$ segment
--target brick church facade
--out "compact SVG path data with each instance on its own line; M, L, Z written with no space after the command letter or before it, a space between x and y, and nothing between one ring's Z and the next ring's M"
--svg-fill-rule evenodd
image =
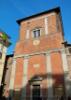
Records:
M66 98L67 97L71 95L71 90L70 92L71 86L71 78L69 72L70 74L71 66L70 62L71 60L71 56L67 56L67 50L69 49L65 49L69 46L70 47L71 45L68 45L67 42L64 41L64 35L61 16L60 10L59 8L55 8L48 11L47 11L34 15L25 18L17 21L17 22L20 26L20 33L18 42L16 44L13 60L13 64L11 69L11 73L9 73L10 79L8 83L8 87L10 92L9 95L11 99L12 100L50 100L55 97L59 97L60 98L62 96Z

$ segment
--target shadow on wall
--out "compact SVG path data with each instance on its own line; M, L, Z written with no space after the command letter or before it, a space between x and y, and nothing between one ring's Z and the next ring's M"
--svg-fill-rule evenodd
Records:
M1 100L31 100L30 98L32 98L32 99L33 100L71 100L71 96L67 97L66 96L64 83L64 79L63 76L65 75L61 74L58 74L52 75L53 79L53 97L49 97L48 99L48 91L47 93L48 89L50 92L50 90L52 87L52 86L44 88L44 86L42 87L42 91L43 95L40 94L41 90L40 92L40 85L42 82L43 81L47 79L49 80L51 78L51 74L42 74L40 75L36 75L33 77L28 81L26 86L19 90L20 89L15 90L17 91L11 90L9 92L14 94L9 96L10 97L6 96L8 97L4 96L2 97L4 98L0 99ZM24 99L23 98L23 97L25 93L25 89L27 88L28 89L27 94L26 98L25 96ZM32 97L29 95L29 89L32 89ZM31 87L32 84L33 88L28 88ZM70 87L68 91L71 91ZM70 84L70 82L67 83ZM23 92L23 95L20 94L22 94ZM13 99L12 98L13 95Z

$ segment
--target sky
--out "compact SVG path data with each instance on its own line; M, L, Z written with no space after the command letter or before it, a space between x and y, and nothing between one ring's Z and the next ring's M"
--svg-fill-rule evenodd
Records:
M36 14L40 12L46 11L47 10L52 9L56 7L60 7L61 9L62 19L63 23L64 33L65 35L64 36L65 40L69 42L70 44L71 42L71 29L70 31L71 27L71 0L0 0L0 29L1 29L7 33L11 38L10 40L12 44L9 48L8 46L7 54L12 54L14 51L16 44L17 40L18 42L19 36L19 31L20 27L17 23L16 20L27 17L28 16L32 16L30 15Z

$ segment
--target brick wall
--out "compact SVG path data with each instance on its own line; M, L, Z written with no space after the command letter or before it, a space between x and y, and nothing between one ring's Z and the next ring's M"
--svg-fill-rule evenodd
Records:
M30 19L26 21L22 21L20 27L20 36L19 40L16 45L15 52L16 55L21 54L34 52L42 50L57 48L61 48L62 47L61 43L65 40L63 40L63 35L62 31L60 27L61 27L61 23L60 18L57 13L53 12L49 14L47 14L42 16L42 15L38 17L36 17L32 19ZM32 38L32 30L36 28L42 28L41 31L42 34L39 39L40 40L40 44L37 46L33 46L33 41L36 40ZM45 16L48 16L48 27L47 25L48 29L48 34L46 37L45 32ZM26 40L26 34L28 33L26 33L29 28L29 38L30 39ZM58 17L58 21L57 19ZM53 13L55 14L52 14Z
M31 95L31 85L30 81L36 77L36 76L40 76L44 78L43 79L41 83L41 92L43 96L47 96L48 92L48 88L56 87L58 87L62 86L63 89L64 87L64 74L63 69L61 52L55 51L50 52L52 50L60 49L63 48L62 42L64 41L63 34L62 26L61 24L61 20L59 14L60 13L52 12L40 16L25 20L20 23L20 36L18 41L16 45L15 51L16 63L16 69L14 85L14 90L19 89L19 94L21 97L20 93L22 94L23 89L25 92L25 87L26 89L26 93L27 97ZM49 68L51 63L51 71L53 72L49 73L46 71L48 71L47 68L46 63L48 64L49 63L48 60L46 61L46 54L42 54L41 52L46 52L49 51L50 56L50 62L49 66L48 66ZM41 35L40 37L36 39L37 38L32 38L32 31L36 28L40 28L41 30ZM52 85L51 87L49 86L51 83L48 82L49 80L50 82L50 76L52 76L52 81ZM27 30L29 30L29 37L27 40L26 38ZM46 31L45 27L49 28L48 29L48 34L46 34ZM28 62L27 64L25 60L26 58L25 53L27 56ZM24 71L26 70L25 65L27 68L26 75L24 75ZM45 26L45 19L47 16L47 23ZM22 84L24 84L26 85L23 88ZM34 42L37 41L37 42L35 45ZM40 53L38 54L34 54L38 52ZM25 84L25 82L27 79L27 83ZM48 77L48 81L47 80L47 76ZM24 92L23 96L25 94ZM21 57L16 57L19 56ZM16 98L15 100L17 100ZM27 78L24 78L25 77Z

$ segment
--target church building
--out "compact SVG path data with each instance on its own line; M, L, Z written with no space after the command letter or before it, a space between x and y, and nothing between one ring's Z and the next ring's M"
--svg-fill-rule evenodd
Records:
M10 75L9 90L9 95L11 99L12 100L53 100L53 98L59 98L63 97L66 98L71 95L71 90L70 92L71 86L71 78L69 73L69 69L71 70L71 63L69 67L67 57L67 53L66 55L68 49L66 49L67 46L71 46L66 43L64 39L64 34L61 14L60 9L61 8L56 8L46 11L27 17L19 20L16 20L20 27L20 30L19 39L16 45L13 58L13 62ZM71 54L71 50L70 48L70 52ZM71 59L70 57L69 59ZM69 61L70 63L70 60Z

